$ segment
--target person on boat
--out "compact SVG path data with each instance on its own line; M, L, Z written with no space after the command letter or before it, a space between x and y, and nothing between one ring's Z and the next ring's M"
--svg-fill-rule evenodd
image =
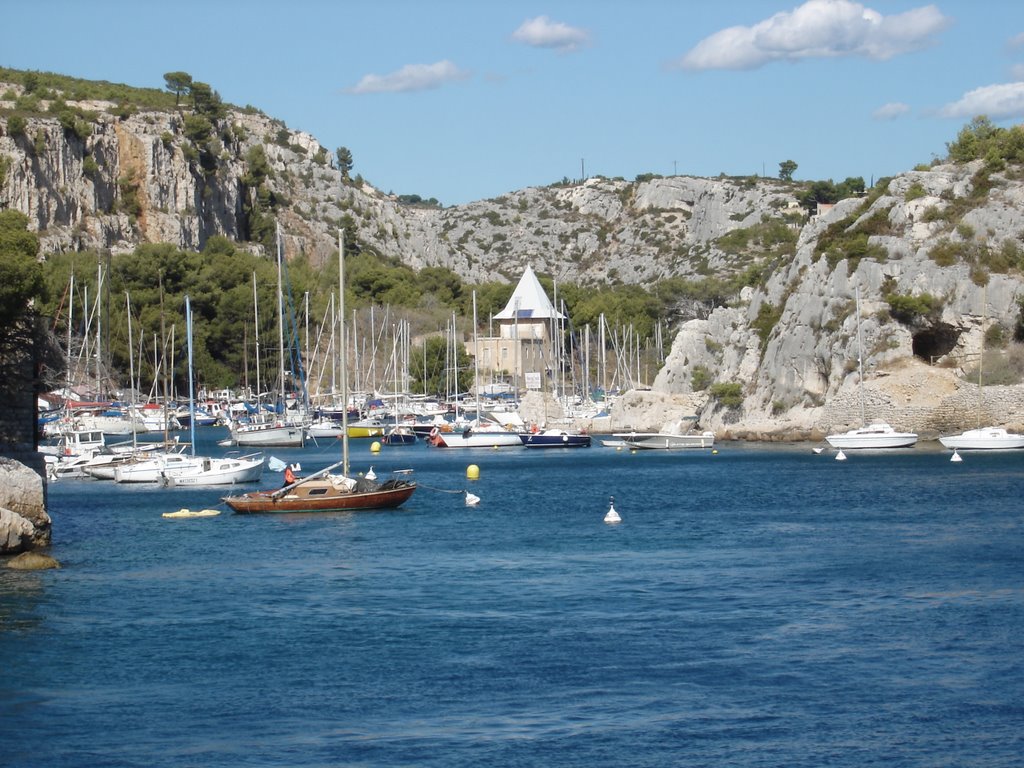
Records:
M293 469L293 464L288 464L285 469L284 474L284 488L295 483L297 479Z

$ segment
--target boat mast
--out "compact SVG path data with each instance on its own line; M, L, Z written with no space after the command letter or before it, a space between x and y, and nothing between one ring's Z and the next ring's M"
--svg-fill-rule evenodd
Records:
M481 413L479 375L479 352L477 326L477 305L476 292L474 288L472 295L473 303L473 329L474 351L474 383L476 407L476 418L477 426L481 426Z
M186 293L185 300L187 343L188 365L190 433L191 456L195 457L195 427L196 423L194 395L193 366L193 346L192 315L189 296Z
M855 289L858 355L859 384L861 419L862 426L866 425L864 395L864 382L863 363L862 342L861 317L859 291L859 285Z
M254 270L252 276L254 307L254 327L255 349L256 385L256 397L257 417L259 414L259 405L261 397L260 353L260 337L256 275Z
M132 319L130 299L130 295L126 290L126 303L129 359L130 371L131 401L129 411L129 419L132 435L133 454L137 447L137 431L135 421L137 417L136 411L135 390L134 356L133 349Z
M284 357L284 342L283 315L284 311L283 302L282 269L282 245L280 227L278 223L277 228L277 266L279 333L279 373L281 404L281 418L283 423L287 408L286 403Z
M342 474L347 478L349 469L348 432L348 400L346 351L344 326L345 318L344 289L344 230L340 227L338 231L339 243L339 292L338 309L340 342L339 347L341 351L340 358L340 370L342 401Z

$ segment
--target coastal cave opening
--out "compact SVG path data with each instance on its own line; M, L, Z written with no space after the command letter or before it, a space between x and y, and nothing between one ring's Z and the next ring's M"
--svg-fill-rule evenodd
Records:
M926 362L931 363L953 351L958 343L960 332L948 324L940 323L914 333L912 339L912 353Z

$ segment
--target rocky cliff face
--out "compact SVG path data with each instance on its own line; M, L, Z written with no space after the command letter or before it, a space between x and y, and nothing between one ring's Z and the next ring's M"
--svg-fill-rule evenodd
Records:
M1024 390L1019 387L985 388L985 397L962 378L963 369L976 367L986 331L997 326L1009 337L1019 315L1017 300L1024 292L1019 275L1020 244L1024 239L1024 187L1009 177L994 175L987 196L973 196L981 165L942 166L898 176L870 206L857 199L846 200L802 229L794 261L774 274L762 289L746 292L736 306L716 309L708 319L687 322L676 337L670 356L652 388L666 394L693 391L693 371L703 368L715 381L743 383L743 406L726 409L709 397L701 410L702 422L721 431L757 436L815 436L861 423L861 414L930 436L976 425L979 419L1020 429L1024 424ZM868 254L858 260L842 259L833 266L816 252L827 232L853 233L869 223ZM934 296L939 306L928 315L901 322L892 317L886 295L921 296ZM1012 275L989 271L986 265L1001 268L999 253L1018 259ZM757 333L758 316L776 317L775 324ZM858 362L862 354L865 379L861 383ZM958 214L955 220L943 215L954 208Z
M658 428L694 409L703 426L737 434L813 436L860 420L862 394L872 413L902 427L937 431L952 426L972 396L955 371L977 357L986 330L996 324L1012 330L1017 320L1024 218L1024 184L1010 173L986 175L979 166L941 166L899 175L875 199L847 199L826 213L806 221L796 203L794 185L772 180L674 177L635 182L597 178L581 183L515 191L499 198L446 209L407 206L367 185L344 184L327 151L310 135L287 130L280 122L254 112L233 112L218 127L215 162L205 168L193 158L181 113L151 112L118 117L109 103L70 104L92 113L91 132L82 139L54 118L31 118L21 135L13 136L0 116L0 204L25 212L39 231L45 252L79 249L133 250L140 242L165 242L196 251L214 234L240 240L245 230L247 153L259 144L272 171L266 183L280 203L275 213L286 236L286 253L306 252L314 263L324 263L336 249L337 225L349 216L364 247L417 268L444 265L468 280L517 279L526 265L579 284L608 280L645 284L670 276L721 275L765 263L763 252L726 246L724 236L776 221L799 232L795 256L777 259L767 280L708 317L682 325L652 391L669 405L654 406L648 397L627 408L632 425L619 413L617 427ZM922 296L938 300L933 313L901 322L890 316L886 295ZM1024 425L1024 407L1011 391L1000 405L998 422ZM741 384L742 405L725 407L708 384ZM922 403L925 386L938 387L936 371L953 404ZM862 383L857 369L857 291L865 375ZM0 85L0 93L18 93L18 87Z

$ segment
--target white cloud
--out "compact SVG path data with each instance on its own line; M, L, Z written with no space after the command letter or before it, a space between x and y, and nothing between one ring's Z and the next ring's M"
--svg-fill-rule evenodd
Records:
M939 110L940 116L952 118L972 118L982 114L993 120L997 120L1024 116L1024 82L1015 82L980 87L966 93L958 100L946 105Z
M872 114L875 119L882 120L891 120L903 116L911 111L910 105L900 102L890 102L876 109Z
M884 60L900 54L920 49L931 43L933 38L949 22L933 4L898 14L885 16L852 0L809 0L792 11L781 12L750 27L736 26L722 30L704 39L675 63L680 67L691 70L720 69L754 69L775 61L795 61L804 59L855 56Z
M392 73L383 75L371 74L365 75L349 92L358 94L388 92L393 93L427 90L437 88L447 83L468 78L469 74L461 70L451 61L444 60L431 64L413 64L407 65Z
M565 52L576 50L587 42L589 38L588 33L583 29L572 27L560 22L554 22L544 15L526 21L511 34L513 40L535 47L550 48Z
M1016 64L1010 67L1010 74L1013 80L1018 81L1024 81L1024 64Z
M1009 39L1008 43L1009 47L1014 48L1024 47L1024 33L1019 33Z

